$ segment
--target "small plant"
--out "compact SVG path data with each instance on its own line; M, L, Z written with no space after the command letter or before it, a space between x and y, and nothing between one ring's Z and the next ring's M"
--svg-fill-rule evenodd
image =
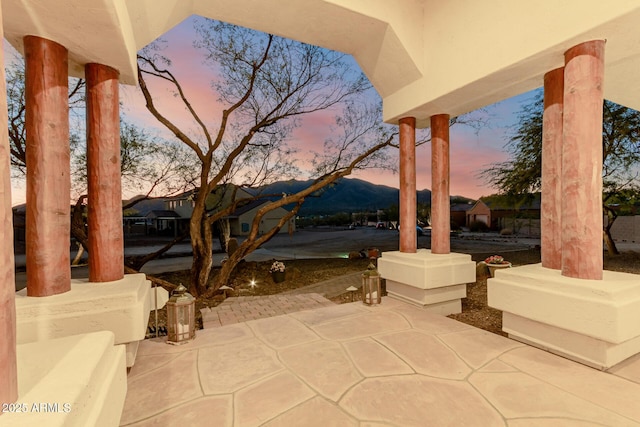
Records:
M271 266L269 271L272 273L277 272L285 272L285 270L286 268L284 263L279 261L274 261L274 262Z
M504 260L503 256L498 255L494 255L487 258L483 261L487 264L494 264L492 265L499 264L509 264L509 262Z

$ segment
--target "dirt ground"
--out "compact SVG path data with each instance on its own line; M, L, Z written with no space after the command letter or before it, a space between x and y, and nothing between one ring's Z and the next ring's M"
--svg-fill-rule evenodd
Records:
M330 259L306 259L285 261L287 272L286 281L279 283L274 282L269 271L272 262L244 262L240 265L229 284L234 290L229 292L228 296L270 295L302 287L354 272L364 271L370 262L365 259L328 258ZM503 335L502 328L502 315L500 311L487 306L487 276L480 267L477 269L476 282L467 285L467 298L462 300L462 313L448 316L454 319L494 333ZM605 269L640 274L640 253L629 251L617 256L605 255L604 262ZM534 249L510 251L501 254L515 266L540 262L540 249ZM157 275L162 279L175 283L187 285L189 278L188 270ZM221 292L209 299L197 299L197 315L200 315L199 309L205 307L214 307L225 299ZM336 303L351 302L352 294L347 293L331 299ZM494 253L478 253L471 256L478 263ZM161 324L166 315L160 313Z

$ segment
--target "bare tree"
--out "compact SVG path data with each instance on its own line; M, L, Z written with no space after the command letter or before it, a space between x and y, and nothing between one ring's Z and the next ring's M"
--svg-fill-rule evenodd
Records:
M294 216L306 197L356 168L374 164L373 154L392 143L392 135L356 145L359 136L355 126L358 109L348 103L371 89L362 74L354 74L340 54L293 41L213 21L204 21L197 29L200 39L196 45L203 50L206 60L213 70L213 86L224 109L217 120L199 113L188 100L182 85L168 67L170 63L153 51L139 56L139 82L148 110L185 145L193 151L199 160L199 178L190 225L190 233L193 255L190 292L198 296L206 292L213 263L212 252L213 224L247 201L237 200L222 209L213 211L207 208L207 197L217 188L232 181L241 186L256 186L274 181L299 171L294 159L295 148L288 142L292 130L301 124L301 117L321 110L347 108L344 117L354 117L350 123L338 122L339 129L349 129L353 134L343 134L342 141L328 140L326 147L332 154L318 155L314 166L316 179L312 186L296 194L287 195L260 208L254 220L248 237L226 263L211 290L221 286L239 261L269 239ZM167 114L160 111L147 80L152 78L168 83L197 126L197 132L186 132ZM296 205L273 229L259 235L259 220L269 211L290 204ZM383 128L379 122L367 132Z

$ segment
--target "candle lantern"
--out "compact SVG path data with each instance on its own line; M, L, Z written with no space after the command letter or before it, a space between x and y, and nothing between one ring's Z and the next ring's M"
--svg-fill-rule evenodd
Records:
M187 290L183 285L179 285L173 292L167 303L167 343L175 345L183 344L190 341L195 338L195 299Z
M362 276L363 303L367 305L380 304L382 295L381 288L381 278L372 261L367 268L367 271Z

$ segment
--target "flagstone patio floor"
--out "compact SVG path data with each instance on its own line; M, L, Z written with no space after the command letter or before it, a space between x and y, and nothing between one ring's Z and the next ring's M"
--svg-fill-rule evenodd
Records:
M640 358L631 358L605 373L511 340L386 297L381 305L369 307L356 303L331 306L201 330L193 342L180 346L167 345L162 339L146 340L140 346L136 362L128 377L128 389L121 426L357 426L364 427L387 426L640 426Z

